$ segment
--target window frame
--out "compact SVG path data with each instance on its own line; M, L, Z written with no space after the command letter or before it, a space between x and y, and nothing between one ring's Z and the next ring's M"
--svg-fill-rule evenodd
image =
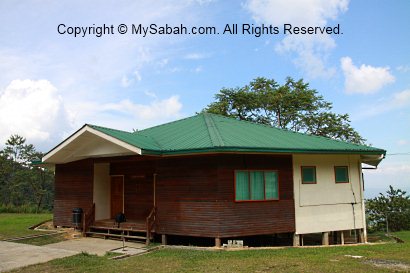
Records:
M264 202L279 201L280 199L280 187L279 170L267 169L235 169L234 172L234 193L233 198L235 203L252 202ZM264 199L262 200L250 200L252 199L246 200L236 200L236 173L238 172L247 172L248 176L248 181L249 195L250 199L252 195L251 192L251 182L250 173L253 172L263 172L263 176L264 180L263 179L264 185L264 189L263 187L264 193ZM266 185L265 172L275 172L277 176L277 185L278 197L274 199L266 199Z
M350 183L349 171L349 167L345 165L341 166L334 166L334 172L335 184L343 184ZM337 181L336 169L338 168L345 168L347 173L346 172L347 181Z
M316 166L300 166L301 174L301 184L308 185L313 185L317 184L317 173ZM308 182L304 181L303 173L303 169L305 168L313 168L314 170L314 175L315 181L313 182Z

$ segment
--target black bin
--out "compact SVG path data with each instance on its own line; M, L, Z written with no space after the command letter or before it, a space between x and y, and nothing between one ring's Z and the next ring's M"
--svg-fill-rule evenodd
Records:
M74 208L72 211L72 222L75 227L77 227L81 225L83 210L82 208Z

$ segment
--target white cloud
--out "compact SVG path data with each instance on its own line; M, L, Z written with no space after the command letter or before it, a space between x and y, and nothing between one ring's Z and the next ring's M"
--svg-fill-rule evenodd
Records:
M410 71L410 65L399 65L401 66L397 66L396 69L398 71L404 73L406 73Z
M388 67L375 67L368 65L363 64L359 67L356 67L353 63L351 57L344 57L340 59L341 63L341 67L343 71L345 78L345 91L348 93L356 93L369 94L374 93L378 91L386 85L395 81L395 77L391 74Z
M304 0L306 1L292 0L285 1L279 0L248 0L244 6L251 14L254 20L259 23L266 23L281 27L284 24L291 24L294 26L326 26L329 20L336 20L339 15L347 11L349 0ZM290 54L296 66L306 73L310 78L325 77L331 77L335 72L335 68L327 68L327 57L336 44L332 37L327 35L297 35L287 36L278 44L275 47L276 52L283 54Z
M260 22L267 22L276 25L280 25L286 23L290 23L294 25L305 26L322 26L326 25L329 19L334 20L338 17L340 13L347 11L349 2L349 0L306 0L302 1L298 0L289 0L285 1L281 0L250 0L244 5L252 14L255 21Z
M144 94L149 97L157 99L157 95L153 92L148 91L144 91Z
M139 83L142 79L142 77L139 71L137 70L134 71L135 78Z
M376 196L380 193L385 193L388 189L389 185L392 185L395 189L399 188L408 192L410 192L410 161L405 157L396 156L390 157L387 155L386 159L383 160L376 170L364 170L364 174L365 186L366 189L365 194L367 198Z
M182 104L179 99L179 96L174 95L164 99L158 99L154 93L148 92L147 96L153 97L153 100L147 104L141 103L136 103L129 99L124 99L117 102L111 103L85 102L80 102L71 106L70 110L75 114L76 127L78 127L85 123L90 123L109 127L117 129L121 129L130 131L133 128L144 128L156 125L182 117L181 111L182 109Z
M130 84L122 80L125 74L129 80L137 82L150 66L165 65L166 60L173 50L186 41L179 36L167 35L153 35L143 38L130 34L125 35L105 36L98 38L90 35L85 38L74 38L69 35L59 35L55 29L60 22L72 26L80 26L84 27L96 25L109 24L117 25L121 23L129 24L136 23L146 25L153 23L160 25L168 24L173 25L179 24L182 17L185 25L196 25L203 18L199 15L205 9L193 1L187 0L172 2L164 0L158 0L154 6L151 1L146 0L136 1L126 0L120 5L115 1L107 1L103 4L96 0L86 1L56 2L52 4L48 2L41 2L29 0L17 5L13 2L1 3L2 9L9 11L4 16L0 16L0 31L4 42L0 43L0 71L4 72L0 78L0 86L4 87L14 79L32 79L45 78L59 86L59 90L64 94L70 92L74 99L78 99L85 94L92 96L111 96L112 83L116 82L118 86ZM92 10L87 16L83 16L84 10ZM10 31L10 25L15 26L15 31ZM138 71L139 75L132 75L134 71ZM29 38L30 45L26 44Z
M128 77L124 75L121 80L121 86L125 88L129 87L132 83L132 80L128 79Z
M208 55L201 53L189 53L184 56L184 59L193 60L198 60L203 59L208 57Z
M165 58L161 60L158 62L158 64L160 67L164 67L168 64L169 60L170 59Z
M404 107L405 106L410 105L410 89L409 89L393 94L393 96L389 102L388 103L389 106L393 108L393 107L396 108Z
M371 108L367 105L362 108L358 113L352 115L352 120L358 120L373 117L391 111L404 108L410 106L410 89L392 94L390 97L382 99L377 102L373 103Z
M182 117L182 103L177 95L162 99L158 99L156 93L145 91L146 96L153 98L149 103L136 103L130 99L123 99L114 103L109 103L96 100L86 101L82 100L66 105L57 88L46 80L13 80L4 90L0 90L0 147L13 134L18 134L26 138L29 143L33 143L38 149L45 152L61 141L76 129L85 123L91 123L120 129L129 130L133 128L144 128L156 125Z
M99 26L103 24L140 24L179 25L182 17L185 25L198 25L203 19L204 7L209 1L195 1L187 0L170 2L166 0L158 0L154 6L151 1L145 0L138 1L126 0L120 5L112 0L102 3L98 1L44 2L30 0L20 4L12 2L1 2L0 6L9 12L0 17L0 31L1 35L0 52L0 115L0 138L6 138L12 133L18 133L44 146L46 150L61 141L63 137L85 123L94 123L122 129L155 125L181 117L182 104L177 96L161 96L161 90L157 90L159 97L144 95L143 90L151 88L149 83L144 83L146 75L154 69L160 67L168 68L168 60L179 52L188 38L175 35L153 35L143 38L133 35L109 35L99 38L90 35L85 38L77 38L67 35L59 35L56 31L57 24L62 23L72 26ZM122 87L129 87L140 81L141 91L131 88L123 92L112 92ZM48 81L21 81L16 79L44 79ZM16 27L10 32L10 26Z
M182 68L180 67L172 67L169 71L172 73L177 73L182 71Z
M48 80L13 80L5 89L0 91L0 135L1 145L12 134L19 134L26 138L30 143L47 142L49 143L60 139L71 127L69 123L69 114L65 108L62 100L56 88Z
M407 140L401 139L397 141L397 145L402 146L409 144L409 141Z
M295 65L307 73L308 76L312 78L323 77L331 77L335 72L335 68L326 68L326 59L329 53L336 45L334 41L330 36L326 35L319 37L316 35L293 35L285 37L280 43L275 45L275 51L282 54L287 53L297 52L297 54L294 58Z
M154 120L159 119L163 117L179 117L182 106L178 96L172 96L168 98L161 100L156 100L152 101L149 105L140 104L136 104L129 100L123 100L118 103L112 104L113 103L107 104L102 106L102 111L113 110L132 115L137 119L150 120Z
M373 172L380 174L390 174L388 175L400 173L404 175L405 174L410 175L410 166L409 164L401 163L388 163L382 166Z
M192 71L195 73L199 73L203 71L203 67L202 66L198 66Z
M215 0L190 0L193 1L202 6L203 5L207 5L213 2L215 2Z

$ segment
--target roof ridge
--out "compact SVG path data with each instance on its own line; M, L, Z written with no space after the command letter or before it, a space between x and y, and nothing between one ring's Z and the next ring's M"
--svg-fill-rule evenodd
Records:
M134 135L138 135L149 138L150 139L162 150L163 150L163 147L157 139L150 135L146 134L140 134L138 133L142 131L137 131L132 133Z
M150 127L140 130L138 130L132 133L133 134L134 134L146 131L151 129L160 127L175 123L185 120L194 118L198 116L200 114L196 114L198 115L191 116L176 120L162 124L153 126L154 127Z
M224 146L224 142L214 121L212 115L208 115L207 113L203 113L200 115L203 115L206 125L207 129L209 135L213 146L217 146L219 147Z
M329 141L333 141L346 144L354 145L358 147L362 147L375 148L371 146L363 144L359 144L348 141L344 141L328 137L311 134L295 131L285 128L280 128L273 126L269 125L246 120L240 120L235 118L213 113L205 113L207 114L220 117L223 118L233 120L240 122L248 123L253 125L262 126L276 130L291 133L296 134L313 137ZM380 148L376 148L374 149L378 149Z
M115 131L122 132L130 134L134 133L132 132L127 131L111 128L102 126L91 124L84 124L86 125L95 128L93 127L97 127L99 128L111 130Z

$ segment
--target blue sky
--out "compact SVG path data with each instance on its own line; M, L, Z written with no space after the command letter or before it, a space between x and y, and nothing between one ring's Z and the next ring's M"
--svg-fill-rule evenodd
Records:
M40 150L47 151L86 122L126 130L144 128L192 115L204 108L221 88L242 86L259 76L273 78L281 84L288 75L296 79L302 78L334 105L334 112L349 113L353 125L371 145L388 150L387 157L376 171L366 171L366 196L372 196L387 189L388 184L410 191L410 56L408 46L410 42L410 2L405 0L389 1L307 0L258 0L236 1L201 0L168 1L71 1L20 1L4 0L0 4L0 144L14 133L23 135ZM213 26L221 30L227 24L245 24L282 26L287 23L296 26L340 26L343 35L264 35L257 37L250 35L150 35L144 37L128 33L123 35L116 32L112 35L76 37L56 32L59 25L86 27L90 26L131 24L148 26L153 23L158 25Z

